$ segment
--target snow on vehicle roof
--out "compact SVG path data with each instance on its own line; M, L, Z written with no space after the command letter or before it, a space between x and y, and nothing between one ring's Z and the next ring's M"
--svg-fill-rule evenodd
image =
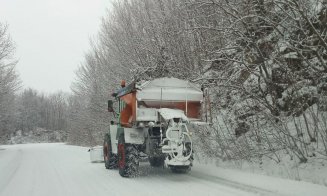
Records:
M140 89L149 88L170 88L168 87L175 88L188 88L196 90L201 92L201 91L200 87L186 80L180 80L182 79L163 77L165 78L160 78L149 81L143 82L139 87Z
M203 93L200 88L196 85L184 80L182 80L175 78L160 78L152 81L148 81L143 83L137 87L139 89L137 93L137 100L152 100L173 101L202 101L203 97Z
M166 120L169 120L175 118L180 118L185 121L188 121L188 118L185 116L184 111L177 109L162 108L158 110L158 111L162 117Z

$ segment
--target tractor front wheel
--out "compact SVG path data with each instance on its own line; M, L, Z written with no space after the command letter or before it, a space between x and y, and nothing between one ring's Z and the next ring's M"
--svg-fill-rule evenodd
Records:
M138 172L139 162L139 158L138 151L133 144L126 144L124 139L124 135L120 135L119 139L118 140L118 160L119 174L123 177L134 177L136 176Z
M108 169L112 169L117 168L117 155L113 154L111 146L111 138L109 134L106 134L105 137L103 147L103 155L105 164L105 168Z

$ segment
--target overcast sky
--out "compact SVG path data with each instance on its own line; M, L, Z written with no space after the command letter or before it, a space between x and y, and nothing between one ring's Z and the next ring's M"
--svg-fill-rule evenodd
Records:
M49 93L61 90L66 92L70 92L70 86L75 76L74 72L83 59L83 54L89 49L89 38L96 35L100 25L102 16L104 16L106 8L110 5L109 0L0 0L0 22L9 24L9 32L16 45L16 56L19 60L17 68L24 87L31 87L41 91Z

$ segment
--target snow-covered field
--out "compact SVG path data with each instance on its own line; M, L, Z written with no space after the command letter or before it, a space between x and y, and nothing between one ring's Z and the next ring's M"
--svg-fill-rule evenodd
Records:
M179 195L198 195L202 196L207 195L233 196L248 195L262 195L327 196L327 187L309 183L276 178L256 174L246 173L239 171L219 168L209 165L195 164L190 173L186 174L175 174L170 172L170 170L161 168L152 168L146 163L142 163L140 167L140 175L135 178L124 178L120 177L117 170L106 170L103 163L90 163L89 153L87 148L67 145L66 144L27 144L7 146L0 146L0 196L16 196L20 195L29 196L75 196L128 195L166 195L170 196Z

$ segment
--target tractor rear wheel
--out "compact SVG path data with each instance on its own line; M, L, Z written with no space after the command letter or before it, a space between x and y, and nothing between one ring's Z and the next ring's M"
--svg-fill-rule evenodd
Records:
M149 157L149 161L151 166L154 167L159 167L164 165L164 163L165 157Z
M112 169L117 168L117 155L113 154L112 149L111 143L111 139L110 134L106 134L105 137L103 147L103 153L105 165L106 170L107 169Z
M191 166L170 166L171 171L174 173L187 173L191 170Z
M139 162L139 156L138 151L133 144L126 144L124 139L124 135L120 135L118 142L118 160L119 174L123 177L134 177L136 176L138 172Z

